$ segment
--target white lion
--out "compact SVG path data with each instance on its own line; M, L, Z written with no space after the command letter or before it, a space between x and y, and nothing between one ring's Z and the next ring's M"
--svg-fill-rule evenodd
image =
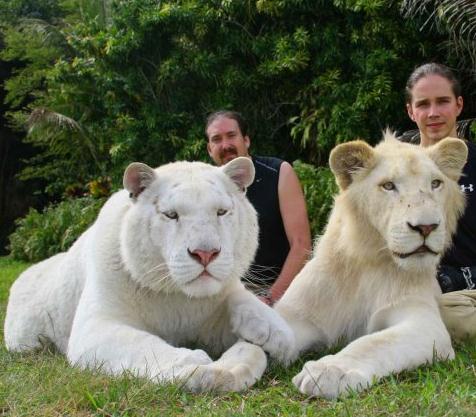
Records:
M266 367L266 357L263 349L278 357L293 343L292 332L277 314L244 288L240 278L248 268L257 247L257 227L256 212L246 198L244 190L254 179L254 166L248 158L237 158L220 168L197 162L179 162L163 166L155 170L141 163L132 163L124 173L124 190L113 195L102 209L95 224L81 236L68 252L59 254L32 267L23 273L11 288L5 324L5 339L8 350L19 351L37 348L45 341L54 343L60 351L66 354L70 362L84 367L97 366L115 375L126 369L160 382L179 381L192 391L217 390L241 391L260 378ZM214 362L204 350L189 347L202 347L214 355L225 353Z
M441 293L435 276L439 258L449 245L459 217L464 208L464 198L457 183L467 157L467 148L462 140L448 138L429 148L402 143L387 133L385 140L374 148L359 140L336 146L330 157L330 165L340 189L324 235L316 243L313 256L275 307L295 332L296 350L288 354L294 358L302 351L335 345L340 342L352 342L339 352L305 364L301 372L292 381L302 393L329 398L364 389L380 377L431 362L435 359L447 359L455 357L449 335L441 319L435 297Z

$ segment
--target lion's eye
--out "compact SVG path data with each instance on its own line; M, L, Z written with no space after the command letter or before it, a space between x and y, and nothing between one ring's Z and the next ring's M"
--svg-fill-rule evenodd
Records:
M165 212L161 212L168 218L174 220L178 220L178 216L177 212L173 211L167 211Z
M229 210L222 209L218 209L217 212L217 216L221 216L225 215L228 211Z
M432 188L432 189L436 189L440 187L442 183L442 181L438 179L434 179L436 180L433 180L431 184Z
M382 184L381 185L382 188L387 191L391 191L396 189L396 187L394 183L390 181L389 181Z

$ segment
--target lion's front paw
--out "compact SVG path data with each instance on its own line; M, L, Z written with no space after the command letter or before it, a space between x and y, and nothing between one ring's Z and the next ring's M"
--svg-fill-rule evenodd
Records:
M237 308L232 316L232 326L233 332L242 338L252 343L260 346L274 358L283 363L289 363L294 354L294 346L295 344L293 332L283 319L273 310L264 304L253 305L243 304Z
M299 391L310 396L316 396L331 399L346 395L351 391L360 391L368 387L371 382L371 378L357 368L348 369L336 360L332 360L333 356L328 356L317 361L310 361L305 364L301 372L294 377L292 381Z

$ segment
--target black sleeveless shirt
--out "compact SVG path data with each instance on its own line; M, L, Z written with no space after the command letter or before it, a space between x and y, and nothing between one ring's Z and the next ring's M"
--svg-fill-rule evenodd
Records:
M271 157L252 157L255 169L255 179L252 185L247 189L247 197L258 213L259 232L259 246L253 263L250 269L248 280L255 284L266 287L271 285L275 281L281 270L290 249L288 240L285 231L280 211L278 191L278 185L280 166L284 161L280 159Z

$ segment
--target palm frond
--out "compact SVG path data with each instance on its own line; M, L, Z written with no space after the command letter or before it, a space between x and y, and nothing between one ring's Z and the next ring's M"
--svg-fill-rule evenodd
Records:
M476 39L476 2L473 0L403 0L401 8L403 15L408 18L415 18L419 16L428 17L422 27L431 26L444 27L457 38Z
M36 129L40 127L50 126L55 127L61 129L66 129L76 131L80 131L82 130L79 124L73 119L69 117L59 113L49 110L45 108L37 108L32 111L27 121L28 131L31 134Z
M420 17L426 19L421 26L421 30L432 28L449 33L449 41L455 52L459 58L466 62L469 61L476 72L476 0L403 0L401 7L401 11L404 16L408 18L415 18Z
M39 36L45 44L64 47L62 48L68 48L68 43L62 29L67 25L62 20L58 19L53 23L50 23L42 19L28 18L22 18L19 23L19 29L25 31L32 33Z
M66 131L78 133L67 137L71 140L76 137L79 150L84 145L89 154L93 159L101 174L104 174L103 165L100 161L99 152L94 143L89 137L78 122L67 116L57 112L44 108L36 108L31 113L27 121L28 131L28 135L35 134L39 134L43 136L42 142L47 143L60 154L64 146L61 142L62 134ZM68 150L69 146L64 149Z

